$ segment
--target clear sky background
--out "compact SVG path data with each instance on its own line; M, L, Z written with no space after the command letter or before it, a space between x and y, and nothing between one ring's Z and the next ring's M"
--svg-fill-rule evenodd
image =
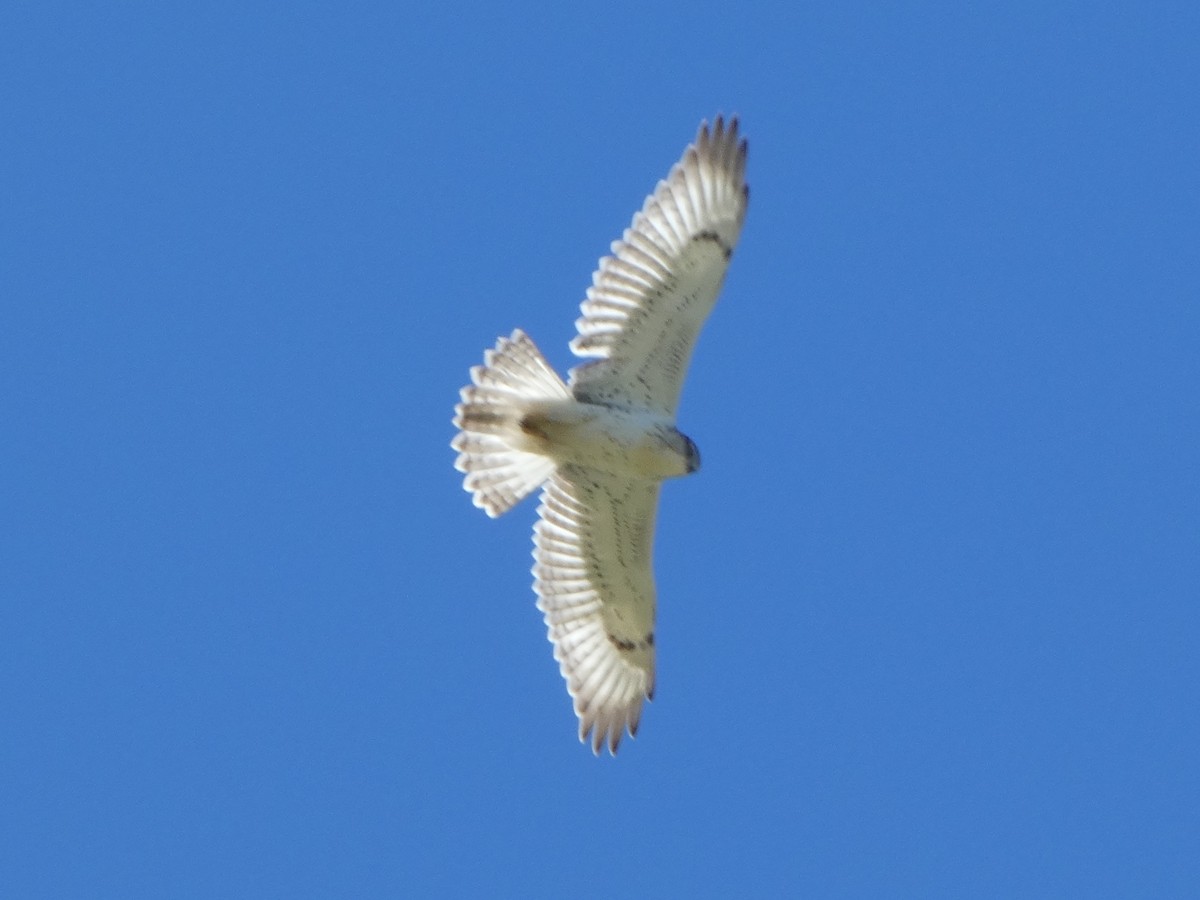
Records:
M1200 884L1200 262L1200 16L1194 3L691 3L335 4L6 4L0 27L0 888L4 897L735 896L1185 896ZM589 273L707 116L737 111L750 141L751 210L724 292L695 353L679 421L704 452L702 473L665 486L657 538L659 695L615 761L584 748L529 585L532 500L495 522L470 505L448 445L456 393L497 335L524 327L562 371Z

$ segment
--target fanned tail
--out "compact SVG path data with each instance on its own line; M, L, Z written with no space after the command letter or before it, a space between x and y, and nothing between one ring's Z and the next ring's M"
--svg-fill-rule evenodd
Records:
M465 474L464 488L473 495L473 502L491 517L499 516L541 485L554 471L555 463L545 456L516 449L512 445L520 440L520 418L531 402L571 399L570 391L527 335L518 328L509 338L500 337L495 348L485 352L484 365L471 368L472 383L461 390L461 401L455 408L454 426L461 429L450 444L459 453L454 466Z

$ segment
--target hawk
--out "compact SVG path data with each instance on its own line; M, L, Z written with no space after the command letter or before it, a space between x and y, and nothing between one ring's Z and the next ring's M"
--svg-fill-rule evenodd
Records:
M614 756L624 732L635 737L644 701L653 697L655 681L655 586L651 561L660 482L697 471L701 460L695 443L675 428L676 408L695 340L719 293L747 211L746 141L740 138L738 119L717 117L711 128L703 121L696 137L600 263L583 302L571 350L586 361L572 369L565 384L531 340L519 329L484 353L484 365L472 368L454 416L456 463L475 505L496 518L538 487L543 487L534 534L534 591L579 721L579 737L598 755L604 745Z

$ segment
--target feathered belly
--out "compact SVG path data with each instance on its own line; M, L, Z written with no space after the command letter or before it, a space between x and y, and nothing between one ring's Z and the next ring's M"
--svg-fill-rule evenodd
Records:
M658 480L688 474L687 441L670 422L658 416L574 401L555 401L531 405L518 420L523 445L519 449L547 456L561 463L567 463L634 478Z

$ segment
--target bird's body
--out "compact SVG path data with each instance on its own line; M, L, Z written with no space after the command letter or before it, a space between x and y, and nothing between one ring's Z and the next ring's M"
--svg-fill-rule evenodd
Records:
M652 569L654 522L661 481L697 471L700 459L695 444L674 426L678 398L696 337L715 301L740 232L748 194L744 179L746 144L738 138L738 123L717 118L712 131L703 123L695 141L648 200L595 274L571 349L589 360L572 370L568 384L557 375L528 336L518 330L485 353L485 365L475 367L455 412L457 463L476 505L497 517L539 486L544 488L535 533L535 591L580 721L580 740L590 735L595 753L605 744L614 754L623 732L636 733L643 700L653 695L655 590Z
M513 442L521 448L550 458L559 464L574 464L616 476L657 480L685 475L698 469L698 462L691 451L694 446L667 417L644 410L629 410L572 400L531 405L517 420L522 437Z

